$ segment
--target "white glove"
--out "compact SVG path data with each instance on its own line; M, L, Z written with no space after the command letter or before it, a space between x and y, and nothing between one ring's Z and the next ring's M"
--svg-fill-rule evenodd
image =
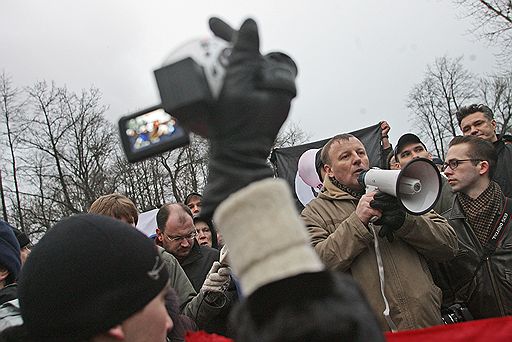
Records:
M200 290L200 291L204 293L209 292L225 292L229 285L230 281L230 276L231 272L230 268L225 266L221 266L221 262L215 261L212 266Z

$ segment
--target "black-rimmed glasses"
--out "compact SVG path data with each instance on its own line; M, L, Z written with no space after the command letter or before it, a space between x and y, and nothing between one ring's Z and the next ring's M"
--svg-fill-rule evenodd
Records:
M477 159L466 159L460 160L456 159L452 159L447 162L443 163L442 167L442 171L445 171L448 166L449 166L451 170L455 170L459 165L461 163L470 161L473 162L480 162L483 160Z

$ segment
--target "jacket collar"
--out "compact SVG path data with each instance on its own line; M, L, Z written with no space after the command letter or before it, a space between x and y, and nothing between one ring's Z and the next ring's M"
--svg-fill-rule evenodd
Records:
M457 199L457 195L452 197L452 206L448 216L449 217L445 217L450 220L457 219L465 219L466 217L458 200Z
M335 185L333 184L329 178L330 177L325 177L322 190L321 191L318 197L326 199L329 199L334 200L332 199L341 200L339 199L348 200L346 199L353 200L357 200L355 201L359 200L346 192L340 189Z

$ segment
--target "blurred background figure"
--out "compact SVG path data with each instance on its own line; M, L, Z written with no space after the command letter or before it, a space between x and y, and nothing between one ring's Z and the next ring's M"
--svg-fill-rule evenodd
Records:
M200 245L218 249L217 237L217 233L212 221L199 218L200 217L194 217L194 224L196 228L197 232L196 240Z

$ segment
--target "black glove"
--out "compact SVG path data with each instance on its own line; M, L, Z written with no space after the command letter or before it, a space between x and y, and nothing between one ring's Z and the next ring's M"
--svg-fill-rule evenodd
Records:
M259 38L257 24L251 18L245 21L238 32L218 18L211 18L210 27L214 34L223 39L232 39L233 46L222 89L212 115L207 120L210 144L209 173L200 216L209 218L220 203L232 193L254 181L272 176L272 172L266 161L278 132L288 115L291 101L296 96L295 81L297 69L291 58L278 52L268 56L262 56L259 51Z
M371 207L382 211L382 216L373 223L376 225L380 225L382 226L378 234L381 238L387 237L388 241L391 242L394 240L394 236L393 232L401 228L405 220L406 213L400 205L397 198L379 191L375 194L374 198L370 203Z

